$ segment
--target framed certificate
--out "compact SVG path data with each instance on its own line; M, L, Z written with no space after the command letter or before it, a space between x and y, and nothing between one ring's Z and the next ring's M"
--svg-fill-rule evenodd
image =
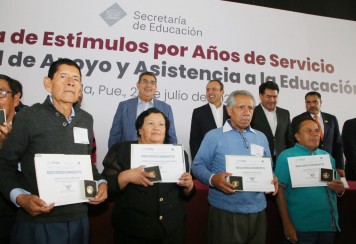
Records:
M326 155L315 155L295 157L290 157L287 159L289 168L292 185L293 188L302 187L326 186L327 182L319 180L322 178L321 174L321 168L328 169L332 170L332 167L329 155L325 154Z
M272 182L273 178L273 174L272 170L271 159L266 157L251 156L225 155L226 163L226 172L230 173L234 176L242 177L243 191L258 192L274 192L275 188Z
M158 167L160 172L161 180L158 182L166 183L179 182L179 179L186 169L185 164L184 150L182 145L164 144L131 144L131 168L136 168L142 165L145 165L145 167Z
M53 203L57 206L89 201L85 194L84 180L92 181L93 179L90 155L75 155L53 154L35 154L35 166L39 197L48 204Z

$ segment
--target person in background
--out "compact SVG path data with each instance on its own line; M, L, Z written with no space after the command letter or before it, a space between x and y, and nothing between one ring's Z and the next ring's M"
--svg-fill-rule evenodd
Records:
M15 111L18 112L23 109L29 106L26 106L28 105L23 104L21 100L23 95L23 89L22 85L18 80L14 80L16 87L17 85L17 90L20 96L19 98L20 98L19 104L16 106Z
M290 114L288 110L278 107L277 106L279 92L279 88L277 83L271 81L267 81L259 86L259 95L261 103L255 107L251 123L251 127L260 131L264 133L268 140L270 150L275 168L276 160L277 156L284 150L293 146L294 144L294 140L291 129L291 123Z
M355 181L356 179L356 118L354 118L346 121L343 126L342 133L343 144L343 148L346 160L345 167L346 179Z
M316 121L320 128L320 141L319 148L324 150L330 153L335 160L338 173L341 177L345 177L344 167L343 146L338 123L337 118L333 115L321 111L322 102L320 93L313 91L309 92L305 95L305 102L307 111L295 117L292 122L297 119L301 117L308 116L312 118Z
M208 103L200 107L194 109L193 111L191 123L190 136L189 145L190 143L190 150L193 161L196 154L206 133L211 130L217 128L222 127L223 125L229 117L226 110L226 106L223 104L224 86L222 82L218 80L212 80L207 83L206 89L206 96Z
M8 76L0 73L0 109L5 109L5 114L6 122L0 125L0 152L2 149L2 147L12 130L14 124L14 120L16 113L15 108L19 105L20 97L17 84L15 80ZM0 195L0 243L9 243L11 235L12 228L15 221L16 213L17 209L14 204L9 201L2 195Z
M186 167L186 172L182 174L178 183L152 183L149 179L154 177L150 173L143 171L144 165L137 168L131 168L131 145L136 144L161 144L168 143L167 137L170 125L170 122L164 113L155 108L151 108L142 112L137 119L135 125L138 137L138 141L131 141L114 144L110 149L103 162L104 169L103 174L107 178L109 187L109 196L114 199L112 219L115 243L125 244L140 243L161 243L180 244L184 243L185 203L182 201L190 199L193 195L195 190L192 178L189 172L189 161L185 153Z
M12 122L14 118L16 113L15 109L18 105L20 101L20 96L18 92L18 87L15 81L15 80L8 76L1 74L0 75L0 109L3 109L5 112L5 116L6 122L0 125L0 149L1 149L12 129Z
M170 143L175 144L177 143L177 139L175 129L172 108L171 110L171 106L165 103L154 98L155 93L157 88L157 79L155 75L151 72L145 72L140 74L139 79L136 85L138 92L138 97L132 98L125 101L120 102L114 117L112 125L110 132L108 145L109 149L113 145L120 142L129 141L133 141L138 139L135 128L135 120L141 113L149 108L154 107L158 109L164 113L168 118L170 122L170 126L167 139Z

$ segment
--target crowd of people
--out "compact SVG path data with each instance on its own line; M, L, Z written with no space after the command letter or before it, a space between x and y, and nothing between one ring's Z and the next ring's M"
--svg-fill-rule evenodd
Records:
M81 89L82 77L80 67L71 59L60 59L52 63L44 80L44 87L49 94L43 103L28 107L21 102L23 92L21 82L0 73L0 106L6 119L0 126L0 243L89 243L89 227L86 204L98 205L109 197L114 203L112 218L115 243L184 243L185 202L194 197L195 189L193 177L209 186L208 200L210 205L208 231L209 243L266 243L266 192L235 191L235 185L228 180L232 173L226 170L226 155L269 157L273 173L271 177L271 195L276 199L283 226L285 243L333 243L335 232L340 230L338 223L337 198L343 196L345 189L340 177L345 177L349 180L356 180L356 119L345 121L341 136L337 118L333 115L321 111L322 100L320 92L310 91L305 96L306 112L291 119L289 110L278 107L279 86L274 82L268 81L259 85L259 105L250 92L243 90L232 91L224 104L224 84L218 80L207 81L206 90L207 104L193 110L189 143L192 160L191 164L186 152L182 151L185 168L176 182L152 183L155 172L146 172L144 165L132 167L132 147L141 144L178 144L171 105L154 98L157 87L157 78L153 72L143 72L136 83L138 96L119 103L112 125L108 142L108 151L103 161L104 171L100 174L94 164L90 165L93 177L97 184L97 193L86 202L57 206L40 199L34 159L36 154L57 154L90 155L95 158L95 142L92 116L80 107L83 97ZM307 157L315 155L328 155L333 173L332 179L323 186L293 187L288 160L295 157Z

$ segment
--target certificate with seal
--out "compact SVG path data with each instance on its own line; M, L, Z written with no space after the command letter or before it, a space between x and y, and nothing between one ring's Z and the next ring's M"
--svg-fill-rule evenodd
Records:
M225 156L226 162L226 172L230 173L234 176L238 176L242 177L243 191L256 192L274 192L275 190L273 183L272 185L273 175L271 161L271 159L267 157L251 156L227 155Z
M89 198L85 197L84 180L93 180L92 168L90 159L90 155L76 155L54 154L35 154L35 166L39 197L48 204L53 203L57 206L83 202L87 202Z
M186 170L185 163L184 150L182 145L164 144L131 144L131 168L136 168L142 165L145 165L145 167L154 167L158 166L161 178L161 183L172 183L179 182L179 179Z
M332 169L330 158L328 154L323 155L316 155L293 157L288 157L288 163L290 174L292 184L292 188L303 187L327 186L327 182L319 180L322 178L321 172L321 168L326 169Z

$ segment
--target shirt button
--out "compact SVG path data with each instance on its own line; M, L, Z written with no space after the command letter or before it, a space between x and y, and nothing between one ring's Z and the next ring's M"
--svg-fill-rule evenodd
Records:
M159 220L163 220L163 216L159 216Z
M56 116L58 117L60 115L59 112L56 112L55 115Z
M160 200L158 201L163 202L164 199L162 197L158 199Z
M67 126L67 122L63 122L63 126Z

